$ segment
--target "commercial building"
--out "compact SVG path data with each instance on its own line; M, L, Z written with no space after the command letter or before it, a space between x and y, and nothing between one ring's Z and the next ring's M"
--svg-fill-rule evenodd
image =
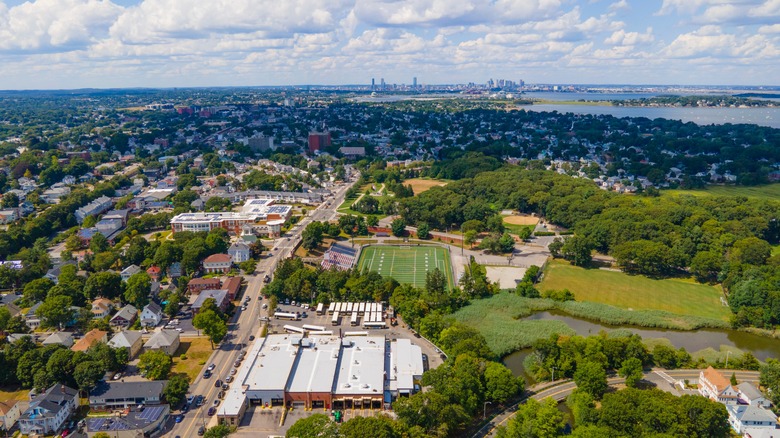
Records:
M309 132L308 138L309 152L312 153L316 152L331 146L331 134L328 132Z
M90 408L94 410L123 409L133 406L140 405L157 405L162 404L163 394L167 381L163 380L155 380L157 381L121 382L109 382L101 381L89 392L89 402Z
M212 254L202 261L203 267L206 273L225 273L229 272L232 266L233 259L230 255L226 254Z
M250 199L245 203L240 212L189 213L182 213L171 219L172 232L187 231L209 231L216 228L223 228L235 234L240 234L244 225L265 225L272 222L282 221L279 225L290 218L292 211L292 207L288 205L276 205L272 199Z
M422 372L422 354L420 348L411 344L410 340L389 341L383 336L335 336L328 332L310 331L307 336L299 334L278 334L259 339L252 346L237 374L236 379L217 413L220 422L230 425L238 425L248 406L255 405L270 407L281 406L304 409L381 409L397 396L413 394Z
M121 415L117 416L90 418L87 419L86 430L87 436L91 438L101 432L108 435L113 438L137 438L141 437L154 436L157 431L163 428L170 415L170 407L167 405L159 405L157 406L134 407L126 411Z
M109 210L113 206L113 201L108 196L101 196L83 207L77 209L74 215L79 223L82 223L87 216L96 216Z

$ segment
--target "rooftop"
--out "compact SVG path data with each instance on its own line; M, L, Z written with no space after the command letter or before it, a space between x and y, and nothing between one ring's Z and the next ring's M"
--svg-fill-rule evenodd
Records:
M288 392L331 392L339 358L339 352L341 345L340 337L328 337L306 338L301 340L302 347L299 351L299 361L292 371L287 389Z
M108 332L94 329L87 333L72 346L70 350L77 351L86 351L94 344L101 341L105 336L106 338Z
M256 343L260 348L255 351L255 347L248 355L243 365L248 371L244 380L236 379L244 385L248 385L250 390L284 390L296 359L298 346L294 344L300 341L301 337L282 334L277 335L269 335L263 344Z
M336 384L333 393L339 395L358 395L383 393L384 387L384 375L385 341L384 337L372 336L368 337L352 337L343 340L342 357L337 371Z
M233 259L230 255L226 254L213 254L204 259L203 263L225 263L229 262Z
M89 397L91 401L94 398L105 400L112 399L118 399L141 398L145 399L161 397L163 391L167 383L167 380L156 380L154 381L118 382L110 382L100 381L90 392Z

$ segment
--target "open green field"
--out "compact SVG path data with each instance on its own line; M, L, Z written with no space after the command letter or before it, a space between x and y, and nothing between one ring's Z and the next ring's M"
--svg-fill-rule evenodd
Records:
M366 269L377 272L383 276L389 276L401 283L411 284L417 287L425 287L426 272L438 267L446 276L449 288L454 288L450 256L448 249L437 246L425 245L408 247L385 245L372 245L364 248L361 252L358 262L358 270Z
M629 275L622 272L580 268L561 261L553 261L547 265L543 280L539 286L539 290L567 289L573 292L577 301L587 301L612 305L621 308L636 310L661 310L681 315L690 315L727 321L730 314L728 307L722 305L720 301L722 294L719 288L681 279L669 279L657 280L637 275Z
M195 380L206 362L213 352L210 341L205 337L197 338L182 338L178 349L173 357L173 365L172 372L187 375L191 383ZM185 360L180 359L183 354L187 357Z
M780 200L780 183L757 186L743 186L721 185L711 185L704 189L690 190L665 190L661 193L672 195L680 195L684 194L698 196L741 196L753 198L765 199Z

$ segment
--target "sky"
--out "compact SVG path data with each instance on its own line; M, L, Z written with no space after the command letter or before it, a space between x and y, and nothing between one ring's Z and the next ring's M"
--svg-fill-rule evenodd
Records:
M0 0L0 89L39 89L337 84L369 84L372 77L393 84L411 84L414 76L420 84L484 83L491 78L550 84L780 85L780 0L251 0Z

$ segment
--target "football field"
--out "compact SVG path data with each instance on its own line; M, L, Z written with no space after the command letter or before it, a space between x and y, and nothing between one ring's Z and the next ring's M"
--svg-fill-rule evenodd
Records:
M453 288L452 274L450 257L448 249L436 246L415 245L407 246L371 245L363 249L360 255L357 268L362 271L366 269L376 272L383 276L389 276L401 283L411 284L417 287L425 287L426 272L438 267L444 273L448 283L448 288Z

